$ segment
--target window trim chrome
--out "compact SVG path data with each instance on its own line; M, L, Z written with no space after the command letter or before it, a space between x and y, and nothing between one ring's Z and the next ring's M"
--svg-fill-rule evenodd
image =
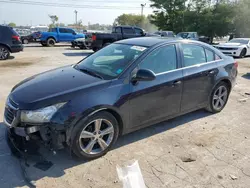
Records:
M172 72L180 70L183 70L187 68L199 67L206 64L210 64L218 62L223 60L224 59L221 59L212 61L208 62L205 62L190 66L178 68L176 69L164 72L155 74L156 76Z

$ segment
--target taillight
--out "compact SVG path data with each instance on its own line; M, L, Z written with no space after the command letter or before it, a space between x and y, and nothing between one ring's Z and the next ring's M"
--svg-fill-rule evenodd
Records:
M20 41L20 37L16 35L12 36L12 39L14 39L18 41Z
M96 35L92 35L92 40L95 41L96 39Z
M235 61L234 65L236 69L237 67L238 69L238 62Z

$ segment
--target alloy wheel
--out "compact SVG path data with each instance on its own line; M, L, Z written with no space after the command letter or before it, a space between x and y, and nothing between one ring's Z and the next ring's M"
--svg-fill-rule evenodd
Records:
M105 119L96 119L88 124L82 131L79 138L79 142L81 150L87 154L96 154L100 153L104 151L108 148L112 141L114 136L114 127L111 122Z
M221 110L224 106L227 100L228 95L228 91L226 87L222 85L223 86L218 87L214 94L213 99L213 105L214 109L219 110Z
M0 47L0 59L3 60L8 58L9 52L6 48L2 47Z

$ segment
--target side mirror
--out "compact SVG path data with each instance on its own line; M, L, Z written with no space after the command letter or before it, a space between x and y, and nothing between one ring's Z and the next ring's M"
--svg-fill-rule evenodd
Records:
M73 35L76 35L76 32L73 32Z
M132 77L131 81L133 82L142 81L151 81L155 79L156 77L153 71L146 69L139 69L136 74Z

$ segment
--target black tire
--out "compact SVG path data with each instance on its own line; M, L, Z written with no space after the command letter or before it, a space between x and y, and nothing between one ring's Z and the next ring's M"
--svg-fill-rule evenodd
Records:
M246 48L242 49L242 50L240 54L240 58L244 58L245 57L247 52Z
M0 45L0 60L4 60L8 59L10 55L10 51L9 50L6 46Z
M95 52L99 50L99 48L95 47L91 50L93 50Z
M119 128L118 123L116 119L113 115L108 112L104 111L95 114L89 117L85 118L79 122L77 124L74 128L71 135L71 148L73 152L76 156L80 158L89 160L97 158L102 156L106 154L114 144L116 141L118 137L119 133ZM101 131L101 127L106 126L103 122L106 121L112 124L113 128L112 137L112 141L110 138L109 143L109 144L106 149L102 150L99 143L99 140L95 141L96 144L91 147L101 150L100 152L90 154L90 153L85 152L82 148L83 144L86 140L83 139L87 139L86 147L85 148L89 145L91 141L98 139L96 138L80 138L80 134L81 135L83 130L90 132L94 132L94 130L90 131L86 129L89 128L93 128L94 125L95 127L95 122L92 122L99 119L103 120L102 121L100 128ZM104 135L101 139L105 140ZM94 151L93 150L92 148L90 152ZM106 144L109 141L105 141ZM109 136L107 133L106 136L107 134L109 138ZM108 137L107 140L109 139Z
M41 42L41 45L45 47L46 45L47 47L47 43L43 42Z
M209 98L209 102L207 107L206 110L212 113L217 113L223 110L227 103L230 92L228 84L224 82L220 82L220 83L216 85L211 94ZM219 99L215 99L218 97L214 97L217 96L219 96L217 92L218 92L219 88L224 88L223 92L223 94L225 90L226 91L226 95L222 98L223 97L219 97L217 98ZM218 100L221 100L220 99L224 101L224 105L223 103L222 105L220 101L219 102L218 106L220 104L221 106L217 108L216 107L217 100Z
M48 40L47 38L47 46L50 47L54 47L56 42L53 38L49 38Z

